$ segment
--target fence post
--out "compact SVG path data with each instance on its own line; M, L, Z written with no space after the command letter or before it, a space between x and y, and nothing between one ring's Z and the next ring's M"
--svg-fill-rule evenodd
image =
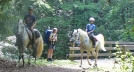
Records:
M123 45L122 48L122 55L126 55L126 45ZM125 58L125 57L123 57L122 59L124 62Z
M71 47L75 47L75 43L73 43L72 42ZM74 50L70 50L70 53L73 54L74 54ZM70 60L74 60L74 57L70 57L69 56Z
M112 54L111 50L109 50L110 55L109 58L111 58L111 54ZM108 46L112 48L112 44L111 44Z

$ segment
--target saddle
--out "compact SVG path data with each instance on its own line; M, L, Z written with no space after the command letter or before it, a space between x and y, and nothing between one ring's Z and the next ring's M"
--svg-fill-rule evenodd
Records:
M26 29L26 30L28 34L29 40L30 38L30 43L27 45L33 44L32 40L33 41L37 41L35 40L37 39L41 36L40 32L36 29L34 29L34 37L31 31L27 28Z
M41 36L40 32L36 29L34 29L34 32L36 39L40 37Z
M34 29L34 36L36 39L40 37L41 36L40 32L36 29ZM28 30L26 30L28 34L30 39L33 39L32 33L27 27L26 29Z

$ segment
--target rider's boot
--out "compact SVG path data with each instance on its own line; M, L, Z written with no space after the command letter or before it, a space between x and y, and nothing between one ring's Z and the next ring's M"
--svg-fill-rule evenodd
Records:
M96 48L95 42L95 38L92 36L90 36L90 38L93 44L92 43L94 49L95 48Z

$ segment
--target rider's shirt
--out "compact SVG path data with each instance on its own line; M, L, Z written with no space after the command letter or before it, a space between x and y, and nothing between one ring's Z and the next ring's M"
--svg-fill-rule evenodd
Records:
M87 24L86 26L87 32L89 32L93 30L95 30L95 25L93 24Z
M28 27L32 27L33 23L37 20L36 19L34 15L26 14L28 15L25 15L24 19L26 24L27 24Z

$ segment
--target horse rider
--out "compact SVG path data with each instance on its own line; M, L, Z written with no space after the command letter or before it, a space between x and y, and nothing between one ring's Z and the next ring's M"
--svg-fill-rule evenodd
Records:
M33 14L33 7L31 5L28 9L29 13L26 15L25 15L24 19L24 23L28 29L32 32L31 44L33 45L35 43L34 36L34 31L33 30L36 25L36 18ZM16 44L15 44L17 47L17 41L16 39Z
M92 42L93 46L94 49L96 47L95 42L94 34L95 28L96 27L94 23L95 19L92 17L90 17L89 20L90 23L86 25L86 31L88 35Z

